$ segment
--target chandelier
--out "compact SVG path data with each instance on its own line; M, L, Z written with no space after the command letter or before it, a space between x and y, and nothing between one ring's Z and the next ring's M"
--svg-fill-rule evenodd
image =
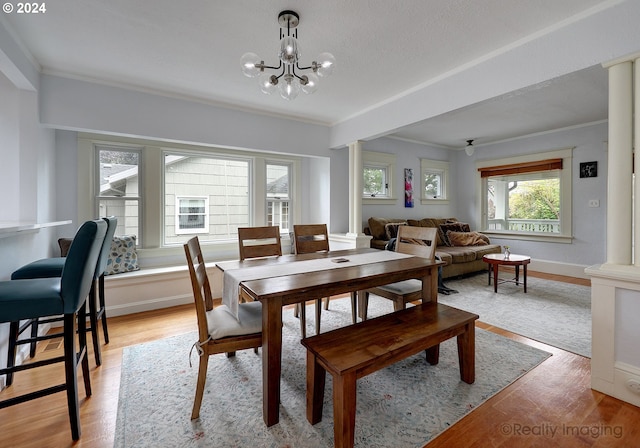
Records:
M257 54L249 52L244 54L241 59L242 71L246 77L258 77L258 83L262 93L271 94L277 89L282 97L287 100L292 100L296 98L301 90L306 94L310 94L316 91L320 77L327 77L332 73L335 65L335 59L333 55L327 52L322 53L309 66L301 67L299 61L301 53L297 38L297 27L300 21L299 16L295 11L285 10L278 15L278 22L280 26L280 48L278 54L279 62L278 66L268 66Z

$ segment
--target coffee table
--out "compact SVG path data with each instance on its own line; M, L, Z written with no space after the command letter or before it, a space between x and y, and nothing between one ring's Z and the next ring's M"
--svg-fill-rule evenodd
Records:
M488 284L491 285L491 277L493 272L494 284L494 292L497 292L498 284L510 282L519 285L519 269L521 265L523 268L523 279L524 293L527 293L527 266L531 260L530 256L511 254L508 258L503 254L488 254L483 256L483 261L487 263L489 268L488 273ZM511 279L499 279L498 276L499 266L515 266L515 278Z

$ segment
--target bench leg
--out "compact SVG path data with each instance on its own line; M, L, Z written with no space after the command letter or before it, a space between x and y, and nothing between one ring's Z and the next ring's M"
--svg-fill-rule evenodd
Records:
M475 325L473 322L465 326L465 331L457 336L457 342L459 362L460 373L462 381L471 384L475 382Z
M354 372L343 376L333 376L334 424L334 444L335 448L351 448L354 446L356 403L356 376Z
M325 383L326 373L325 369L316 362L316 357L311 351L307 351L306 399L306 412L309 423L313 425L321 421L322 417Z
M427 362L431 365L437 365L439 361L439 351L440 345L438 344L425 350L426 358Z

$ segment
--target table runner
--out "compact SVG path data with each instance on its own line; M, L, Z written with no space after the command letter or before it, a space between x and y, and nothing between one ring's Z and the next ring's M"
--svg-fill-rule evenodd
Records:
M348 267L411 257L411 255L389 251L377 251L340 257L340 256L298 261L293 261L285 265L268 265L224 270L222 302L237 319L238 317L239 284L243 281L256 280L287 275L299 274L317 271ZM347 260L339 262L334 260Z

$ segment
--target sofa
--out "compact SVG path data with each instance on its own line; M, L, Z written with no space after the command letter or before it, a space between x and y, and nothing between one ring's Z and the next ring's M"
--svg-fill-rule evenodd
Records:
M485 254L502 253L501 245L492 244L488 236L478 232L472 232L469 225L454 218L430 218L416 219L371 217L368 221L368 227L364 228L364 233L371 236L370 247L384 250L391 239L396 237L398 225L406 225L428 227L435 227L438 231L437 237L436 256L446 263L442 272L443 278L449 278L487 270L487 264L481 260Z

